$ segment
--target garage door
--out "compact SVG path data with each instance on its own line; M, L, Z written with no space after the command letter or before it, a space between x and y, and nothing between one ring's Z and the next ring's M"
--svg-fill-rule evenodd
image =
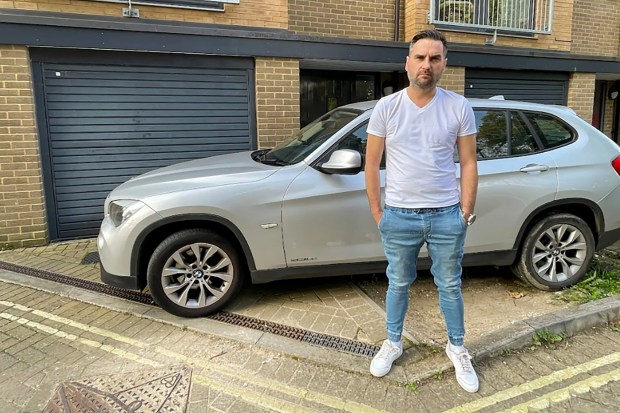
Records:
M526 101L539 103L565 105L567 101L568 74L527 71L500 71L467 69L466 73L465 96L472 98L487 98L501 94L505 99Z
M103 215L103 204L106 196L116 186L132 177L156 168L192 159L249 149L255 146L252 86L252 62L240 59L169 58L165 61L153 57L141 58L133 54L122 58L97 55L97 59L73 57L70 62L58 62L57 56L33 55L38 119L41 131L42 154L50 235L52 239L64 239L96 235Z

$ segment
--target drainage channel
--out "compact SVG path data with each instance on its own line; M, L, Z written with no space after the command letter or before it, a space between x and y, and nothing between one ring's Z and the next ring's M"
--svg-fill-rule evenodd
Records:
M378 346L316 332L306 330L281 324L232 313L221 311L215 314L205 317L213 320L257 330L298 340L302 342L329 348L353 354L372 357L379 350ZM5 270L80 288L144 304L156 306L149 294L133 290L127 290L100 283L43 270L33 268L11 263L0 261L0 268Z

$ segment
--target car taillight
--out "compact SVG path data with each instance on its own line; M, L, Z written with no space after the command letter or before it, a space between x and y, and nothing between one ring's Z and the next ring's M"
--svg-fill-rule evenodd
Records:
M616 172L620 175L620 156L618 156L611 162L612 166Z

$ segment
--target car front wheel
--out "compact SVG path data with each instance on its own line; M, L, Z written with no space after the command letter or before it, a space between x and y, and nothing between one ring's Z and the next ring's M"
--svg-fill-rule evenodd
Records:
M594 253L595 243L591 229L582 219L574 215L565 213L560 213L545 217L535 224L528 233L523 244L519 258L513 269L517 276L537 288L549 291L556 291L576 283L584 276L588 269Z
M198 317L212 314L221 308L238 293L242 285L244 274L243 266L236 250L227 239L212 231L200 229L190 229L178 232L169 236L155 249L148 264L147 279L151 294L156 303L165 310L175 315L183 317Z

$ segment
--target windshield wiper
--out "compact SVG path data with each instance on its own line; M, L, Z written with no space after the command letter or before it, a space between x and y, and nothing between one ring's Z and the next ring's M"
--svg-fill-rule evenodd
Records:
M253 152L252 152L251 156L253 160L260 162L264 159L265 155L271 150L271 148L267 148L265 149L257 150Z
M273 158L265 158L264 155L262 159L260 159L260 161L261 163L269 165L283 166L287 166L290 164L287 162L279 159Z

